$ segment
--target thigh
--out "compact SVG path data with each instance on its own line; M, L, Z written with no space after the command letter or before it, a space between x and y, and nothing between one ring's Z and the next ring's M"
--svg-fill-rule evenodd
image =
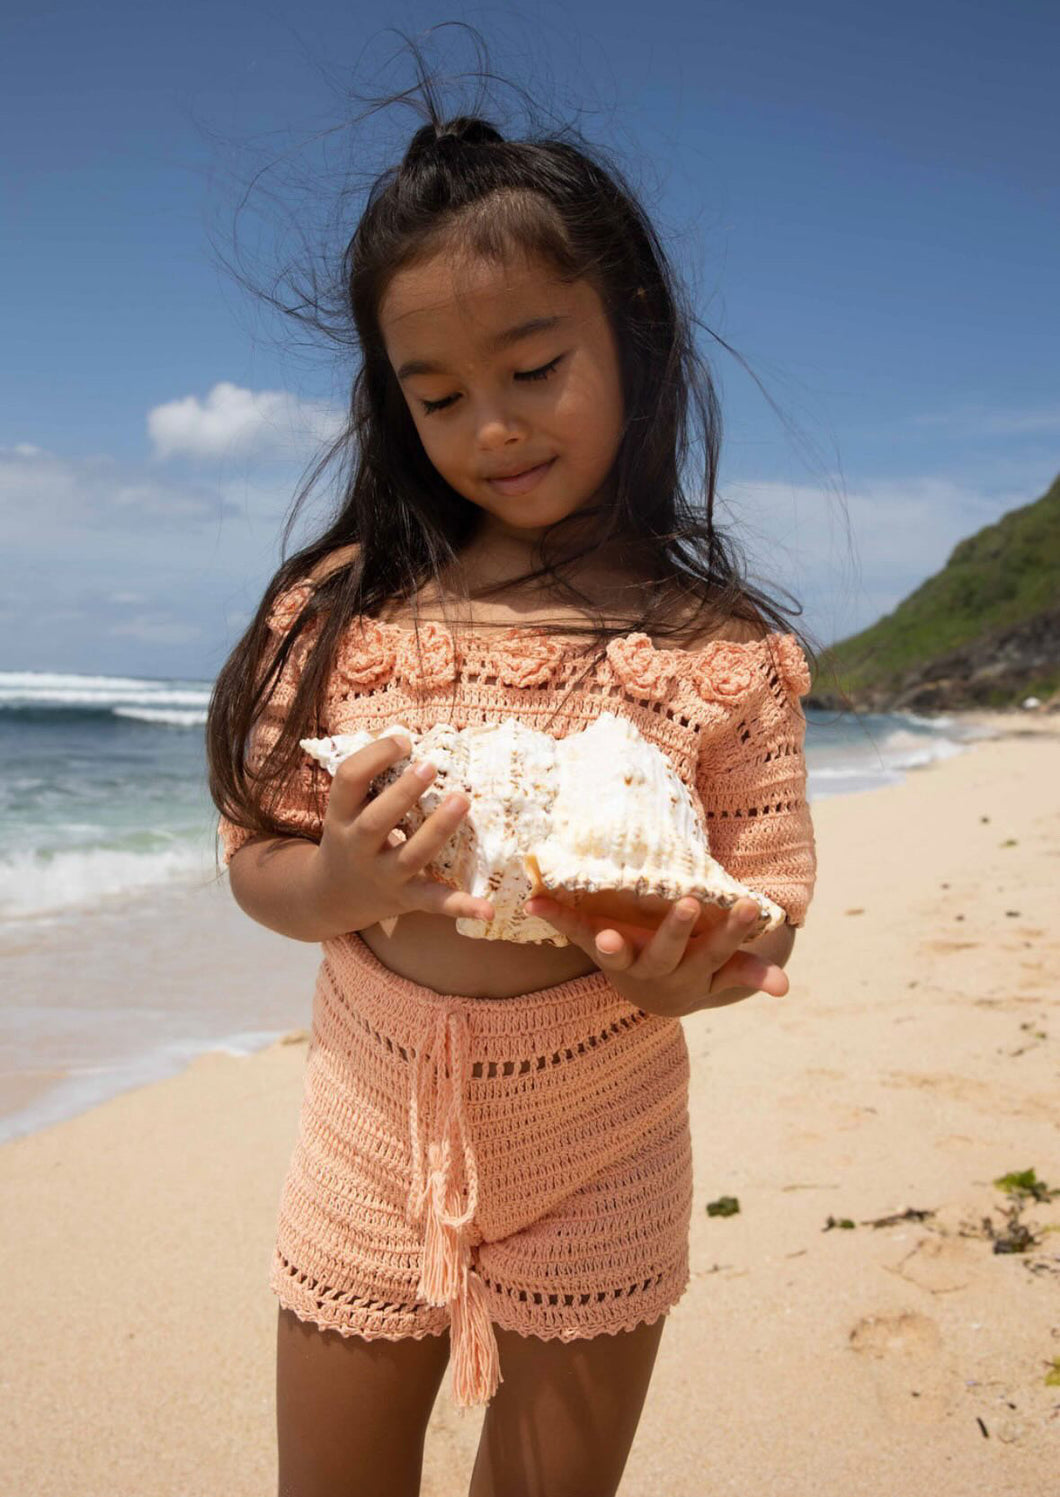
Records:
M449 1356L449 1333L394 1340L345 1336L299 1319L291 1310L280 1307L277 1337L276 1405L279 1464L279 1497L415 1497L419 1493L425 1432Z
M485 1415L469 1497L612 1497L617 1491L641 1414L665 1323L664 1316L630 1331L570 1341L524 1337L512 1331L497 1331L503 1379Z

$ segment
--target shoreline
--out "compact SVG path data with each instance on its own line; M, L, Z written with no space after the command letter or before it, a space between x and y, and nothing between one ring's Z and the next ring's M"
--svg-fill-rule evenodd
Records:
M180 1074L200 1056L221 1053L249 1057L306 1031L319 948L287 941L248 920L233 902L225 877L217 883L165 885L146 889L134 898L115 896L96 906L47 923L46 931L35 931L29 922L0 946L9 992L18 1004L38 1007L41 995L55 992L75 963L79 974L81 1015L57 1015L57 1032L65 1034L71 1023L72 1058L64 1065L49 1051L38 1052L30 1065L16 1065L13 1055L0 1064L0 1145L71 1119L121 1093ZM144 963L107 949L108 940L130 949L149 949L160 987L178 1006L189 984L203 981L202 965L188 959L189 948L208 946L227 951L226 977L243 985L241 1004L230 1025L212 1037L176 1031L134 1054L106 1050L92 1024L94 1003L106 1004L103 984L136 990ZM937 716L992 736L962 739L958 753L972 752L983 742L1060 735L1060 716L1013 709L1008 712L971 711ZM937 767L953 756L941 755L907 767L893 784L837 790L814 799L814 816L831 799L847 802L904 784L906 779ZM91 952L96 949L107 971L93 970Z
M695 1186L689 1287L668 1322L621 1492L630 1497L739 1497L758 1489L802 1497L844 1488L865 1497L966 1497L1051 1497L1060 1463L1060 1389L1045 1379L1060 1350L1060 1196L1018 1205L1032 1241L1025 1252L994 1252L1015 1204L995 1181L1032 1167L1049 1188L1060 1187L1060 997L1055 986L1060 944L1051 921L1060 855L1060 787L1053 772L1060 723L1037 720L1030 731L1021 719L893 786L824 798L814 809L820 866L816 894L788 965L791 989L688 1017ZM244 1497L275 1489L274 1371L276 1303L266 1285L279 1195L298 1127L306 1046L298 1036L241 1058L210 1050L172 1077L120 1093L79 1115L0 1145L0 1179L15 1272L5 1277L12 1396L7 1465L11 1490L95 1497L120 1489L146 1497L218 1491ZM428 1428L422 1497L464 1497L483 1416L458 1417L443 1385ZM708 1205L725 1194L740 1201L736 1216L709 1216Z

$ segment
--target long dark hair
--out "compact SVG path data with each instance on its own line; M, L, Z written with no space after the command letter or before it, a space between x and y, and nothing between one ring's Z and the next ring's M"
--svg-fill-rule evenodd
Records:
M284 547L306 495L331 461L342 460L342 496L334 518L319 537L282 562L267 587L254 619L227 658L214 685L205 727L209 788L217 809L241 825L276 836L291 833L265 806L265 796L305 758L298 740L320 734L328 678L340 636L356 616L378 617L384 607L408 602L418 639L419 593L445 579L482 519L482 511L443 480L426 455L386 353L379 321L379 306L394 275L441 252L504 261L527 254L563 280L591 282L610 316L620 354L625 420L605 498L550 525L539 545L540 566L470 594L456 584L450 595L463 600L526 588L573 601L585 624L559 621L554 628L588 639L587 671L592 669L613 637L639 629L655 639L703 637L741 620L763 635L770 624L795 636L814 666L818 652L777 603L750 583L734 543L713 520L722 418L711 375L694 344L695 315L649 218L620 169L571 127L526 139L506 140L490 121L473 113L445 119L431 81L420 66L419 113L428 119L413 135L401 162L378 176L341 261L342 308L359 355L346 422L298 492L284 532ZM609 620L567 574L599 551L636 561L635 616ZM295 650L299 680L278 741L251 778L245 752L254 724ZM267 622L277 597L312 574L318 577L300 614L278 643ZM695 430L702 434L703 466L688 476ZM446 589L437 586L443 617L452 619ZM328 568L341 548L349 548L346 564ZM289 312L305 320L305 302Z

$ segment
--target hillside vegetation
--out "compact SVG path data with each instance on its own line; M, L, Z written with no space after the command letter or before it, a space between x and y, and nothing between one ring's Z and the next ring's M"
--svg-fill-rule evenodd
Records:
M871 627L822 651L820 672L808 704L832 709L843 705L832 685L836 680L857 708L875 710L1016 706L1030 694L1045 702L1060 690L1060 475L1041 498L1008 514L957 544L945 566Z

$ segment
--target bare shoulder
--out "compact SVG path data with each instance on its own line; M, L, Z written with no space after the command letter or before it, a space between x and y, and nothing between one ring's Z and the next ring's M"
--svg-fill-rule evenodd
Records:
M771 632L770 627L749 601L746 608L752 617L738 617L714 608L707 607L685 614L687 628L680 637L679 648L691 651L699 650L714 642L721 642L742 644L763 642Z
M733 617L718 622L699 639L695 639L687 648L701 648L706 644L715 640L739 644L758 643L766 639L770 631L769 626L761 619L751 620Z
M337 548L323 558L309 573L309 580L315 584L323 581L335 572L341 570L352 562L360 550L359 542Z

